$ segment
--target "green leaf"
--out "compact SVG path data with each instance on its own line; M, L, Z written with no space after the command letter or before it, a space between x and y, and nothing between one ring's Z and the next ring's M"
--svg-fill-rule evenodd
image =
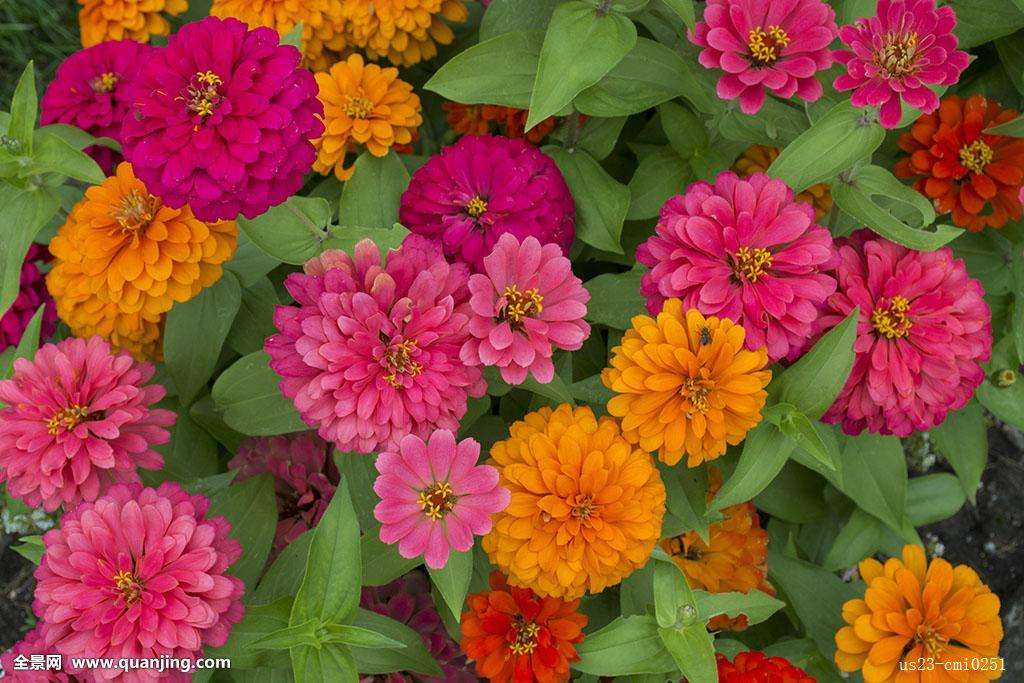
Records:
M840 530L822 563L824 568L831 571L844 569L855 565L863 559L876 553L883 543L886 537L891 531L880 520L857 507Z
M860 312L858 306L844 320L826 333L796 362L775 379L769 387L782 403L790 403L812 420L818 420L832 404L848 378L854 359L853 345L856 338L857 324Z
M280 42L281 45L290 45L302 50L302 38L304 26L302 21L296 23L293 28L281 37Z
M21 267L29 247L39 232L54 216L60 208L60 198L51 188L42 188L33 190L19 189L5 183L0 183L0 225L4 225L4 239L0 240L0 266L2 274L0 278L0 316L8 310L19 293Z
M235 256L224 264L224 268L234 273L244 288L248 288L252 286L281 264L281 261L267 254L253 243L244 232L239 232Z
M254 649L273 650L284 650L303 645L319 648L321 641L318 635L318 623L314 618L300 624L289 626L273 631L253 640L248 646Z
M242 291L240 305L227 337L227 344L242 356L262 349L266 338L276 332L273 320L275 308L280 303L276 289L267 277L262 276Z
M218 377L212 389L212 397L218 409L222 411L225 423L233 429L248 436L266 436L306 430L308 426L302 421L291 402L282 395L278 387L280 378L269 366L269 356L263 351L256 351L238 360Z
M326 634L323 642L337 642L353 647L358 647L366 649L402 649L406 647L404 643L369 628L345 624L329 624L323 627Z
M956 33L960 42L959 48L965 50L997 38L1011 34L1024 26L1024 11L1012 0L952 0L948 3L954 10L957 17Z
M368 629L384 635L401 644L401 648L385 649L366 649L353 646L351 650L359 671L369 675L390 673L396 671L410 671L430 676L439 677L443 675L442 671L425 647L419 634L404 624L371 611L359 608L351 625Z
M722 510L732 505L750 500L768 486L785 464L787 459L795 446L794 442L775 426L768 422L763 422L747 434L737 466L716 495L712 503L712 510Z
M658 109L662 127L670 144L682 159L689 159L700 149L707 145L708 137L703 124L697 116L689 109L675 102L667 102L660 105Z
M620 242L623 224L629 207L630 191L626 186L613 179L587 152L580 150L572 152L556 147L548 146L543 149L555 161L565 178L576 204L576 238L596 248L620 254L623 252Z
M790 404L784 403L779 403L764 409L765 419L778 426L781 431L794 442L796 446L805 450L824 466L831 470L836 470L838 466L839 454L835 442L824 440L816 430L815 426L807 416Z
M961 410L949 413L944 422L930 431L931 440L938 452L947 460L959 479L963 490L972 503L976 505L976 495L988 458L988 440L984 414L978 402L972 401Z
M347 647L336 644L326 644L319 648L304 646L292 648L290 654L294 676L296 683L318 683L330 681L332 683L357 683L359 679L359 674L352 656Z
M190 417L187 411L178 411L177 419L171 430L171 438L168 443L153 447L164 457L164 465L160 470L152 472L140 471L147 484L152 485L166 481L187 481L212 475L218 472L218 449L216 441Z
M34 564L38 566L41 560L45 547L41 536L36 535L24 536L19 537L20 544L11 546L11 549Z
M91 184L100 184L105 180L106 176L95 161L87 154L73 146L61 136L52 133L43 135L33 158L29 168L31 172L42 173L56 173Z
M985 133L993 135L1000 135L1019 138L1024 136L1024 116L1019 116L1004 123L986 129Z
M629 220L642 220L657 216L663 204L671 197L683 191L692 174L689 164L671 148L663 148L641 158L628 186L631 199L626 217Z
M757 508L786 521L798 524L809 522L826 517L826 505L822 495L823 481L810 470L796 461L798 451L794 451L793 458L772 481L754 500Z
M690 468L670 467L658 462L658 466L666 491L666 506L668 511L682 522L686 530L695 530L705 542L709 542L709 523L706 496L708 486L706 470L699 468Z
M21 338L11 354L5 358L0 375L0 379L8 379L12 376L14 362L18 359L34 357L40 345L41 326L46 304L42 304L33 315L23 332Z
M284 617L286 625L290 614L292 600L301 584L309 550L313 538L314 530L308 530L288 544L267 570L255 590L248 593L248 604L263 604L274 603L284 598L288 598L289 608Z
M747 593L735 592L711 593L699 590L694 592L694 597L697 608L703 622L707 622L716 615L724 614L733 619L743 615L747 615L748 623L752 625L765 621L776 612L784 607L785 603L759 590L753 590Z
M14 91L10 109L10 117L7 128L7 135L22 143L21 153L27 156L31 156L33 152L33 132L36 122L38 110L38 100L36 88L34 61L29 61L22 72Z
M673 658L677 667L683 674L688 683L716 683L718 679L716 660L712 638L701 622L682 629L658 628L659 635L666 649Z
M906 516L914 526L921 526L938 522L953 516L959 511L966 501L966 496L956 477L950 473L940 472L916 477L909 480L906 501Z
M860 507L878 518L897 531L901 528L906 506L907 474L906 463L902 445L898 437L877 435L866 432L857 437L848 437L841 451L841 456L844 478L842 490Z
M593 324L602 324L615 329L623 330L630 329L632 316L645 314L644 299L640 292L640 280L645 269L638 267L622 273L605 273L587 281L584 285L591 297L587 305L586 320Z
M427 568L432 583L437 588L453 615L460 615L470 583L472 576L473 566L472 551L462 552L452 550L445 567L439 569Z
M993 348L991 359L984 367L988 376L977 389L975 395L980 403L1002 421L1010 423L1019 429L1024 429L1024 378L1020 377L1021 360L1015 349L1012 334L999 340ZM996 376L1005 369L1015 372L1015 381L1008 386L999 386L995 380Z
M689 88L688 69L680 55L671 49L655 41L642 37L637 39L635 47L606 75L594 85L580 92L573 102L576 109L585 115L603 117L628 116L645 110L684 94Z
M352 176L344 184L340 201L339 223L343 225L383 228L397 224L400 198L409 182L409 173L394 151L390 151L382 158L365 151L356 159Z
M396 223L389 228L370 228L339 226L332 231L330 236L323 244L325 249L339 249L351 253L357 243L365 239L371 240L385 255L389 249L397 249L409 232L404 226Z
M585 673L602 676L633 676L639 674L660 674L675 668L674 660L666 650L659 634L657 622L650 616L629 616L617 618L606 626L588 635L576 648L580 659L571 665L573 669Z
M699 622L698 617L700 613L693 593L684 574L674 562L670 561L655 561L653 568L653 593L655 608L655 618L660 628L681 628Z
M270 650L257 650L252 647L252 643L270 634L287 627L291 603L290 595L270 604L259 605L247 604L243 619L232 627L228 641L221 648L206 648L206 656L231 659L233 670L237 670L273 664L271 660L275 655Z
M364 534L361 539L362 580L364 586L374 586L385 585L410 571L422 563L422 558L407 559L400 556L396 545L386 544L380 540L376 532Z
M275 533L278 515L273 480L269 474L262 474L241 482L233 483L212 497L208 517L224 516L231 524L230 536L238 540L243 550L240 559L230 568L233 574L244 581L247 587L254 586L264 567Z
M686 25L691 30L695 28L696 20L695 8L692 0L656 0L656 2L664 5L677 15Z
M485 40L457 54L436 71L423 87L451 101L469 104L493 104L524 109L529 107L530 100L544 36L542 31L512 31ZM513 60L508 55L516 55Z
M542 31L546 28L557 5L559 0L493 0L486 10L480 25L480 42L485 41L502 34L517 31Z
M284 203L276 206L254 219L238 218L237 225L254 244L267 254L285 263L301 265L321 251L321 244L327 235L326 230L332 215L331 207L326 199L293 196Z
M587 118L582 125L575 146L589 153L596 159L600 160L604 159L613 151L623 127L626 122L626 117L621 116L607 118L595 117Z

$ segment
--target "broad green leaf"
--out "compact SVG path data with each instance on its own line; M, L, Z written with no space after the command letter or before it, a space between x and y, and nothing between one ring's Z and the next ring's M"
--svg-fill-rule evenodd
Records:
M698 622L700 613L694 595L689 586L686 577L675 563L670 561L655 561L653 568L653 594L655 609L655 618L660 628L682 628Z
M0 225L4 225L4 239L0 240L0 309L0 316L8 310L19 293L21 267L29 247L39 232L54 216L60 208L60 197L51 188L41 188L33 190L22 189L0 182Z
M590 117L583 123L574 147L584 150L597 160L601 160L607 157L614 149L627 118L623 116L617 117Z
M937 450L949 463L956 474L967 497L975 505L977 492L988 458L988 440L984 414L978 402L972 401L960 410L949 413L944 422L930 431L931 440Z
M689 164L674 150L667 147L642 157L628 185L630 196L629 210L626 216L627 220L641 220L656 217L666 201L673 196L683 192L692 174Z
M788 437L793 441L796 447L801 448L807 452L825 467L831 470L837 470L839 457L838 450L834 442L824 440L816 430L815 425L807 416L790 404L784 403L779 403L765 408L765 418L777 426Z
M437 70L423 87L451 101L469 104L493 104L526 109L529 105L544 35L542 31L511 31L485 40L457 54Z
M921 526L938 522L947 519L957 513L966 501L966 496L956 477L950 473L940 472L916 477L909 480L906 502L906 516L914 526Z
M171 430L171 438L168 443L154 447L164 457L164 465L159 471L139 471L148 486L165 481L186 481L209 476L218 473L218 449L216 441L190 417L187 411L183 410L178 413L176 421Z
M228 641L221 648L206 648L206 657L227 658L231 660L233 670L238 670L273 664L273 658L278 656L273 651L252 649L252 643L271 634L287 627L292 598L288 596L269 604L254 605L247 603L243 619L232 627Z
M244 288L250 287L280 265L281 261L265 252L254 244L245 233L240 231L237 240L237 247L234 256L224 264L224 268L234 273Z
M543 150L554 159L565 178L576 204L576 238L594 247L619 254L623 253L620 241L622 228L630 204L630 192L628 188L615 180L585 151L579 150L572 152L556 147L547 146Z
M793 441L782 433L776 426L768 422L763 422L747 434L737 466L716 495L712 503L712 510L722 510L734 504L746 502L765 489L781 470L795 445Z
M844 320L826 333L795 363L774 379L770 386L772 393L778 396L779 402L790 403L812 420L818 420L832 404L848 378L854 359L853 345L856 337L859 308L855 308Z
M684 94L689 87L687 67L678 53L655 41L642 37L637 39L635 47L609 72L600 81L579 93L573 103L577 110L587 115L604 117L625 116L640 112Z
M686 25L691 30L695 28L696 18L695 10L693 0L655 0L655 4L659 3L664 5L677 15Z
M487 8L480 25L480 33L479 40L483 42L501 34L517 31L542 31L546 28L557 5L559 0L493 0Z
M473 566L472 551L462 552L452 550L445 567L439 569L427 568L432 583L440 593L453 615L461 615L466 595L468 591L472 576Z
M102 183L106 177L100 167L90 156L73 146L61 136L53 134L43 135L35 152L29 171L39 173L56 173L94 185Z
M31 156L33 152L33 132L36 122L38 110L38 100L36 87L34 62L30 60L23 70L15 88L10 109L10 115L6 135L20 142L22 146L21 153L27 156Z
M253 219L238 218L237 225L254 244L267 254L286 263L300 265L321 251L321 244L327 236L327 229L332 213L329 203L325 199L293 196L284 203L271 208L265 213Z
M274 537L278 515L273 480L267 473L239 482L233 483L212 497L208 517L224 516L231 524L230 536L238 540L242 548L240 559L231 567L231 573L244 581L247 587L254 586L263 569Z
M1019 39L1012 36L997 39L994 43L1005 71L1019 93L1024 94L1024 46ZM1024 12L1024 0L1015 0L1021 8Z
M409 173L394 151L380 158L366 151L356 159L352 176L343 186L340 202L339 221L341 225L384 228L397 224L400 198L409 182Z
M284 650L304 645L319 648L321 641L318 631L318 623L314 618L302 623L292 626L287 626L259 637L249 643L249 647L258 650Z
M706 495L708 488L706 470L699 468L688 468L670 467L658 462L658 467L667 492L666 503L667 510L682 522L686 530L694 530L705 542L709 542L709 522Z
M404 643L369 628L346 624L327 624L322 628L325 634L324 642L335 642L344 644L350 647L358 647L366 649L402 649L406 647Z
M227 337L227 344L242 356L262 349L266 338L276 332L273 320L275 308L280 303L276 289L267 277L262 276L242 291L240 305Z
M714 683L718 681L716 660L712 638L702 623L696 623L681 629L658 628L659 635L664 645L688 683Z
M810 470L797 462L795 462L799 449L793 452L793 457L773 480L754 500L757 508L786 521L800 524L812 521L826 516L826 505L822 493L824 482Z
M339 249L351 253L357 243L363 240L368 239L375 243L384 256L389 249L397 249L409 232L404 226L396 223L389 228L374 228L352 227L345 225L334 228L322 247L326 249Z
M276 602L287 597L289 604L289 609L284 618L286 625L290 614L290 604L301 583L314 531L308 530L288 544L266 571L255 590L247 593L248 604L266 604Z
M959 49L968 49L997 38L1011 34L1024 27L1024 10L1012 0L952 0L947 4L954 9L957 19L956 34L960 40Z
M1019 116L1009 121L992 127L985 130L986 133L994 135L1000 135L1019 138L1024 136L1024 116Z
M880 520L857 507L840 530L822 563L825 569L833 571L851 567L877 552L888 534L893 533Z
M742 615L746 615L750 626L766 620L776 612L784 607L785 603L759 590L753 590L747 593L735 592L710 593L699 590L694 592L694 597L697 608L703 622L708 621L715 616L724 614L731 618L736 618Z
M906 462L901 442L897 437L877 435L865 432L859 436L847 438L841 450L841 459L843 463L844 481L843 492L861 508L880 519L896 531L901 528L906 506L907 474Z
M622 273L605 273L587 281L584 285L591 297L587 305L586 320L593 324L602 324L615 329L625 330L630 328L632 316L645 314L644 299L640 292L640 281L645 269L638 267Z
M333 683L358 683L359 674L352 655L347 647L337 644L326 644L318 648L303 646L293 648L289 651L291 659L295 683L320 683L329 681Z
M364 540L370 533L379 531L380 524L376 520L373 513L373 508L379 503L380 498L373 490L373 483L379 474L375 466L375 456L358 453L343 453L334 448L332 454L333 460L339 471L340 475L348 481L352 501ZM366 568L367 564L365 560L362 565Z
M661 104L658 109L662 127L671 146L682 159L689 159L700 149L706 146L708 141L708 136L703 124L690 109L672 101Z
M377 533L364 533L361 539L362 582L364 586L377 586L387 584L410 571L422 563L422 558L407 559L400 556L396 545L382 542Z
M1024 378L1020 377L1021 361L1015 349L1013 335L1008 335L997 342L993 348L991 359L985 366L987 377L977 389L975 395L980 403L1002 421L1010 423L1019 429L1024 429ZM1001 386L997 381L998 375L1007 369L1014 372L1015 381L1007 386Z
M282 395L278 386L280 378L269 366L269 356L263 351L256 351L238 360L218 377L212 389L212 398L218 409L222 412L225 423L236 431L249 436L263 436L303 431L309 428L302 420L290 401Z
M583 673L604 676L633 676L639 674L660 674L675 668L674 660L665 648L658 631L658 624L652 616L629 616L617 618L606 626L588 635L576 648L580 659L572 664L572 668Z
M18 538L19 543L10 547L17 553L34 564L39 566L45 547L41 536L36 535L30 536L22 536Z
M443 675L441 670L424 645L420 634L400 622L361 608L356 613L351 625L372 630L400 643L403 647L388 649L366 649L353 646L351 650L359 671L368 675L389 673L396 671L411 671L430 676L438 677Z

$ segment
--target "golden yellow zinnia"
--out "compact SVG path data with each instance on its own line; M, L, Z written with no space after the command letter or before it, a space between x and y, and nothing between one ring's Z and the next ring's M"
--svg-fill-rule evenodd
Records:
M319 97L324 106L325 133L314 142L319 154L313 169L325 175L332 171L343 181L350 177L353 169L345 166L346 153L355 151L360 144L375 156L384 157L392 146L409 144L422 120L420 99L413 92L411 85L398 78L398 71L394 68L382 68L375 64L365 64L361 56L356 54L334 65L329 72L317 73L315 77L319 88Z
M510 437L493 445L489 463L499 469L501 485L511 491L511 502L504 511L493 516L493 529L481 542L491 561L508 575L510 584L530 588L540 595L570 600L615 585L646 562L659 537L665 506L665 490L651 456L627 444L614 420L606 417L597 420L590 408L564 404L555 409L544 407L510 426Z
M744 178L759 172L767 172L768 168L781 152L781 148L755 144L746 150L733 164L732 169L740 176ZM826 183L817 183L800 192L795 195L795 200L811 204L815 209L816 220L820 220L832 210L833 202L830 190L830 185Z
M273 28L283 37L295 28L298 23L303 23L301 49L304 55L303 65L316 70L326 69L342 54L347 44L344 20L341 9L341 3L337 0L214 0L210 10L211 15L223 18L234 17L244 22L251 28L262 26Z
M979 683L1001 677L998 653L1003 631L999 616L1000 600L980 579L975 571L966 565L953 566L943 558L935 558L929 563L921 546L907 544L902 551L902 559L890 558L883 564L870 557L859 564L860 575L867 586L864 598L847 601L843 606L843 617L847 624L836 633L836 663L842 671L851 672L861 670L865 683ZM912 670L911 665L930 661L928 670Z
M410 66L437 56L437 44L446 45L454 41L454 33L445 21L464 22L469 16L464 0L342 0L343 12L348 23L349 37L352 44L365 50L368 56L374 59L385 57L397 66Z
M170 34L170 24L164 15L176 16L188 10L188 0L77 0L83 6L79 13L81 41L84 47L89 47L108 40L130 39L145 43L153 36L165 36Z

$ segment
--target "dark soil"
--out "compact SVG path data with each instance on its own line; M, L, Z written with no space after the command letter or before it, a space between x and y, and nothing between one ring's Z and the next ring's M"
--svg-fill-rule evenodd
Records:
M9 536L0 536L0 652L6 650L28 630L31 613L31 605L34 586L33 572L35 568L33 564L16 552L12 550L10 546L14 539Z

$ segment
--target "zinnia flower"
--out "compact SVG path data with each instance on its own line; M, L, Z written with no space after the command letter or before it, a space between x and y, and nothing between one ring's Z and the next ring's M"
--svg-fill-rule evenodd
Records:
M306 266L308 272L290 274L284 284L296 301L296 306L278 306L273 319L279 332L266 340L271 367L283 378L279 386L286 397L292 399L304 420L342 451L376 452L383 447L395 449L407 433L426 438L436 429L457 430L469 396L482 396L486 389L480 368L466 367L457 356L467 336L467 273L464 266L447 264L437 246L412 235L382 262L378 247L366 239L355 246L353 258L340 251L326 252Z
M325 175L333 171L338 178L344 181L350 177L354 168L345 166L346 155L363 145L373 156L384 157L392 147L409 144L422 121L420 99L414 93L411 85L398 78L398 70L394 68L382 68L375 64L364 65L363 57L355 53L345 61L336 63L328 72L316 73L316 81L319 87L319 98L323 104L325 130L322 137L314 141L318 154L313 169Z
M302 23L301 47L304 57L302 64L318 71L325 69L347 48L346 29L340 3L334 0L213 0L209 15L224 18L233 17L244 22L251 28L262 26L274 29L283 37L292 31L298 24Z
M620 433L618 423L607 416L598 420L589 407L574 408L566 403L553 410L545 406L511 425L509 438L493 445L489 462L499 468L501 484L512 492L512 503L494 519L494 528L481 542L492 563L505 572L513 585L529 587L540 595L571 599L615 585L646 563L660 534L666 494L660 476L649 454L631 446Z
M470 105L453 102L444 102L441 107L446 113L446 118L451 130L460 135L483 135L491 133L498 133L511 138L523 138L537 145L554 130L559 120L555 117L548 117L529 130L525 131L528 110L496 105Z
M781 148L755 144L748 148L733 164L731 169L743 179L759 173L767 173L768 169L781 152ZM815 221L819 221L832 211L833 203L829 183L817 183L796 194L793 200L813 205L815 212Z
M835 660L839 669L846 672L861 670L865 683L981 682L1000 678L1000 666L983 669L978 662L997 658L1003 631L999 616L1000 600L979 578L976 572L967 565L954 566L940 557L929 562L920 546L906 545L901 559L891 558L883 564L870 557L859 563L860 576L867 586L864 598L846 601L841 611L847 624L837 632ZM920 661L923 657L934 661L934 669L927 671L905 669L901 664ZM947 671L945 662L953 667Z
M137 313L123 313L116 303L103 301L96 297L90 297L75 299L63 298L60 287L51 278L46 282L56 298L62 301L57 307L59 317L67 323L73 335L82 338L99 336L108 341L115 351L126 351L139 361L163 361L163 332L166 315L161 315L152 321Z
M504 233L493 250L484 260L484 273L473 274L469 280L471 316L468 329L472 337L462 346L461 357L466 364L499 367L503 380L511 384L521 384L530 371L538 382L545 384L552 381L555 372L551 357L554 348L577 351L589 335L590 327L584 320L589 294L572 272L570 261L554 243L542 245L532 236L526 237L521 244L512 234Z
M103 42L72 54L61 63L40 102L41 124L46 125L58 123L73 125L96 137L108 137L120 142L122 122L130 106L129 93L131 85L141 66L152 54L154 48L132 40ZM111 175L122 155L105 146L93 146L86 149L107 175Z
M47 649L43 641L42 626L38 625L26 634L8 650L0 655L0 669L3 673L3 680L7 683L75 683L79 681L87 680L83 671L77 676L69 672L71 661L61 661L61 669L34 670L30 669L32 655L43 655L47 653ZM15 659L22 656L26 661L26 668L16 668Z
M559 170L552 159L525 141L492 136L466 136L430 159L413 174L409 186L401 197L400 222L410 230L439 242L448 258L466 263L475 271L483 270L483 258L491 252L502 233L509 232L521 240L532 235L542 244L555 242L566 255L575 235L575 207L573 198Z
M947 413L963 407L986 376L979 363L989 360L992 342L991 317L982 286L968 274L962 261L956 260L948 247L931 252L914 251L863 230L839 242L841 262L837 269L839 289L828 301L828 309L817 322L821 331L836 325L858 305L860 310L853 368L841 392L822 420L841 424L844 432L855 435L866 429L877 433L909 436L912 432L930 429L943 421Z
M717 94L722 99L739 99L741 112L755 115L763 105L767 90L784 99L796 95L804 101L817 101L824 90L814 74L830 67L833 61L828 49L837 32L834 9L820 0L795 0L771 3L752 0L708 0L703 17L690 34L691 41L702 48L699 57L701 65L709 69L720 69L724 72L717 82Z
M745 329L727 319L705 317L696 309L684 310L680 299L668 299L655 320L643 315L635 316L620 345L612 349L611 366L602 372L602 383L616 394L607 404L608 412L622 420L623 437L647 452L657 452L659 460L673 466L686 454L689 468L724 455L727 445L739 444L750 429L760 422L771 372L763 369L768 361L766 349L744 350Z
M778 656L768 657L762 652L756 651L738 652L732 662L721 653L716 653L716 657L719 683L750 683L756 681L767 683L816 683L816 679L783 658Z
M191 495L174 482L166 482L156 489L133 485L118 485L94 502L82 504L63 515L60 527L43 535L44 553L35 574L37 582L33 610L41 620L42 640L48 651L60 653L63 657L156 658L163 656L192 659L202 656L202 647L220 647L227 641L231 626L242 618L243 581L225 572L242 554L239 542L228 537L230 526L225 517L206 517L210 501L202 495ZM97 669L90 672L98 678L131 681L153 680L157 672L144 670Z
M117 40L128 39L147 44L152 36L165 36L169 34L171 26L166 16L177 16L188 10L188 0L77 0L82 7L79 13L79 23L82 43L84 47L90 47L107 40Z
M555 597L543 597L526 588L509 586L504 576L494 571L489 580L491 590L467 596L467 608L461 619L461 647L468 657L475 662L477 673L492 683L556 683L570 680L569 664L580 659L574 646L584 640L583 628L589 619L578 612L579 600L566 601Z
M33 359L19 359L14 362L12 378L0 382L0 401L7 406L0 410L0 481L6 480L9 493L32 507L43 506L48 512L83 501L93 501L113 483L140 481L135 468L160 469L164 460L152 447L169 442L168 427L176 421L174 412L151 407L166 395L163 386L144 384L153 377L154 366L134 362L127 354L113 355L107 342L95 337L88 340L73 338L40 347Z
M238 470L236 481L242 481L266 472L273 476L279 516L272 552L274 556L305 531L317 525L331 500L339 480L339 474L330 454L330 446L313 432L301 432L280 436L247 438L240 443L236 454L228 463L229 468Z
M21 266L19 292L12 305L0 318L0 352L19 343L26 328L40 306L45 305L41 323L40 337L44 340L51 336L55 331L57 316L54 302L46 289L44 277L40 270L39 264L52 260L45 246L31 243Z
M840 27L839 38L851 49L833 51L834 58L845 66L846 72L835 79L834 86L838 91L854 90L851 101L854 107L880 107L880 122L884 128L896 128L901 117L901 100L926 113L934 112L939 104L938 96L928 86L948 86L956 83L969 62L969 54L956 49L958 40L952 29L956 26L956 14L951 6L936 7L935 0L879 0L875 17L857 19L856 24Z
M1010 220L1018 221L1022 216L1022 205L1019 197L1024 179L1024 139L983 133L987 129L1017 118L1018 112L1012 109L1002 109L997 102L975 95L965 100L955 94L943 98L937 112L923 115L914 123L910 131L900 136L899 146L910 155L900 160L895 167L896 176L915 179L915 189L931 199L940 214L952 213L953 223L974 232L986 227L1001 228Z
M188 204L199 220L234 220L239 213L252 219L296 193L317 155L311 141L323 134L322 111L313 74L297 67L302 56L294 46L280 45L278 33L264 26L249 31L243 22L209 17L184 26L144 65L133 89L133 105L122 130L125 155L151 192L176 209Z
M507 507L510 499L508 490L498 485L498 470L488 465L476 465L481 445L472 438L457 442L454 433L448 430L436 430L425 440L411 433L402 439L397 449L382 451L375 462L379 474L374 483L374 490L382 500L374 508L374 516L381 524L380 539L387 544L398 543L401 557L412 558L423 555L428 568L439 569L446 565L451 551L466 552L473 547L474 536L486 534L491 530L491 516Z
M701 181L690 185L685 194L670 198L662 208L655 234L637 249L637 260L652 269L641 278L641 289L650 312L655 315L668 297L682 298L684 308L698 308L705 315L729 318L746 329L746 349L754 350L767 346L769 360L796 359L809 344L814 322L825 299L835 291L835 279L827 273L836 263L835 249L829 231L814 222L814 210L805 203L794 202L792 191L785 183L759 172L743 180L730 171L719 174L714 185Z
M454 33L445 21L461 23L468 19L468 11L463 0L342 0L342 8L348 27L350 39L353 45L363 49L372 60L385 57L398 66L410 66L432 58L437 55L437 45L449 45L454 39Z

